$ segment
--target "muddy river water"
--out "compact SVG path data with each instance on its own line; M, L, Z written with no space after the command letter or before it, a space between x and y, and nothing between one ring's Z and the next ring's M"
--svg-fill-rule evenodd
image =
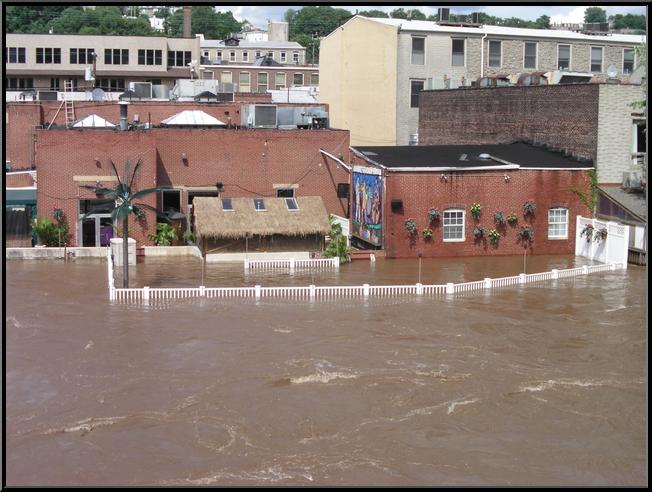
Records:
M637 267L447 298L353 298L316 301L273 299L184 299L148 304L112 304L108 298L106 264L99 261L6 261L5 303L6 484L13 485L647 485L647 289L645 268ZM207 265L205 285L344 285L417 283L419 272L417 260L388 260L375 262L357 261L336 272L243 274L241 265ZM523 257L422 260L420 281L425 284L470 281L522 273ZM132 286L198 286L202 264L195 258L148 259L132 269ZM568 255L527 258L527 273L579 266L585 261Z

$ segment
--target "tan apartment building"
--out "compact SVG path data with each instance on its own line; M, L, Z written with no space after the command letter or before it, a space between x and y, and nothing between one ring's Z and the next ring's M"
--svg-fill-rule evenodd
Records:
M296 42L286 41L252 41L244 39L230 38L223 40L210 40L204 39L203 35L198 35L200 42L202 64L252 64L260 57L270 57L278 63L292 65L304 65L306 61L306 48Z
M193 60L200 60L199 38L170 38L154 36L65 35L47 34L5 34L5 90L20 90L31 89L64 91L64 81L70 80L74 90L86 90L98 87L110 92L122 92L129 87L130 82L151 82L156 85L166 85L173 87L175 79L191 77L189 63ZM86 70L95 65L95 80L86 80Z
M320 50L320 101L329 104L331 127L350 129L352 145L408 145L418 129L419 91L428 88L428 79L466 79L467 84L484 76L561 70L593 74L596 80L605 80L609 67L615 67L619 80L626 81L638 64L635 48L645 42L645 36L615 34L593 35L569 31L512 28L486 25L462 26L439 24L435 22L355 16L322 40Z

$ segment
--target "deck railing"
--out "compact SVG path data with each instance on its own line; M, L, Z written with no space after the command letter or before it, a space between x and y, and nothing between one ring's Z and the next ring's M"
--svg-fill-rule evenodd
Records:
M487 278L483 280L456 284L452 283L437 285L410 284L406 285L374 285L364 284L360 286L289 286L265 287L258 285L251 287L212 287L152 288L148 287L136 288L115 288L113 274L113 261L109 250L108 258L109 292L110 299L124 302L201 297L216 298L252 298L319 299L325 299L363 297L428 296L432 297L477 292L529 283L554 280L625 268L623 264L614 263L589 266L529 274L523 274L495 279Z
M311 269L315 270L334 269L339 269L339 258L335 257L334 258L318 259L294 259L296 258L284 259L256 260L244 260L244 267L245 271L278 270L288 270L292 272L296 269Z

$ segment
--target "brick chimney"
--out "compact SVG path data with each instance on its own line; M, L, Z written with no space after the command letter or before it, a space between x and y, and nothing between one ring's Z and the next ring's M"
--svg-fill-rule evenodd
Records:
M192 29L191 28L191 6L183 6L183 38L190 38Z

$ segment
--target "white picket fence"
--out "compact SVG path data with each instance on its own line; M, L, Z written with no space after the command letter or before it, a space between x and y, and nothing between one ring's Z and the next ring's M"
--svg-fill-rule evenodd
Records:
M437 285L412 284L408 285L384 285L374 286L367 284L359 286L295 286L265 287L258 285L251 287L208 287L202 286L194 288L115 288L113 276L113 261L109 251L108 258L108 267L110 300L126 302L200 297L213 298L274 298L297 299L324 299L364 297L393 297L402 295L429 296L463 294L516 285L571 277L593 273L626 268L622 263L604 264L530 274L521 274L514 276L495 279L487 278L483 280L456 284L452 283Z
M615 263L624 264L623 268L627 268L629 244L629 226L613 222L607 222L596 219L588 218L577 216L576 221L576 241L575 254L596 261L604 263ZM595 241L595 234L587 240L587 236L579 236L587 224L592 224L595 233L605 227L607 231L607 238L602 240Z
M248 272L252 271L273 270L289 270L291 273L297 269L308 269L315 270L334 269L339 270L340 263L339 258L316 259L297 259L293 258L287 259L253 260L244 259L244 269Z

